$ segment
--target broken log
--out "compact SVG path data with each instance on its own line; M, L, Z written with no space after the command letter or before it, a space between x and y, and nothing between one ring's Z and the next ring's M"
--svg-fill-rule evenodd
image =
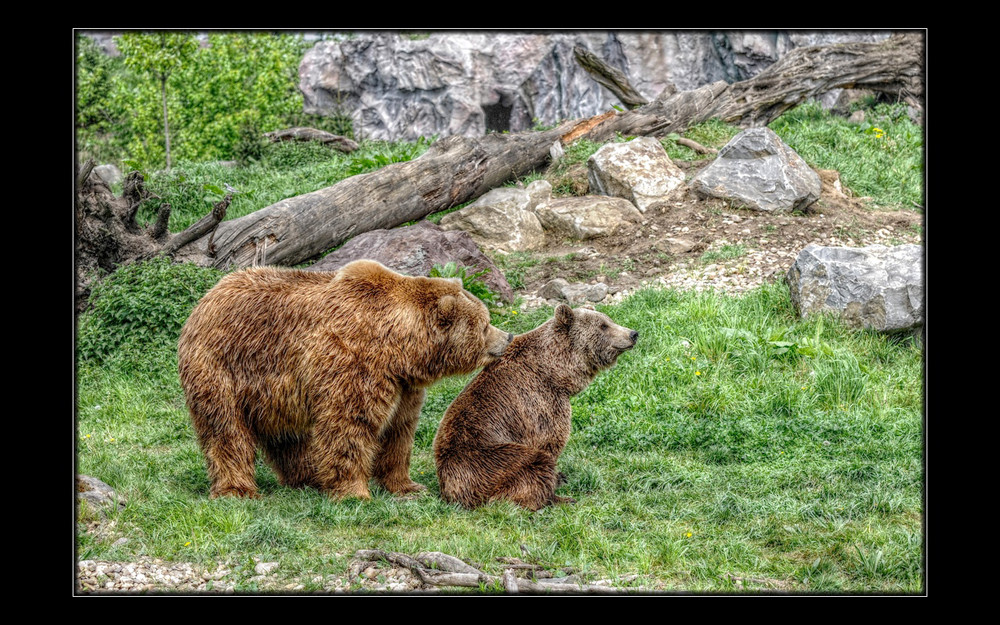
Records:
M579 65L590 74L593 79L610 91L628 108L633 109L648 104L647 100L632 86L627 77L623 72L607 64L595 54L580 46L574 46L574 55Z
M513 567L508 567L502 576L493 576L481 571L454 557L441 554L445 558L435 557L436 563L443 564L445 568L441 569L427 568L417 559L406 554L375 549L356 551L354 558L367 561L383 561L409 569L419 576L423 583L439 587L457 587L478 588L484 586L492 586L505 589L508 594L522 593L545 594L621 594L650 592L650 589L634 588L618 588L602 585L567 583L538 583L527 579L514 577ZM635 580L636 576L628 576L627 581ZM601 582L608 583L608 579Z
M293 127L287 129L272 131L263 134L272 142L289 141L316 141L327 145L345 153L353 152L359 148L358 144L349 138L308 127Z
M172 238L162 249L163 253L172 254L185 245L210 233L214 235L214 230L224 218L232 199L232 193L228 193L224 198L213 206L213 210L200 220ZM208 254L211 255L213 246L211 236L208 243Z
M576 124L569 122L549 131L507 135L491 134L477 138L454 136L437 141L423 156L411 161L391 164L375 172L353 176L329 187L283 200L246 216L220 224L215 234L216 256L209 256L204 238L190 244L178 252L177 258L226 270L250 266L266 245L268 265L294 265L312 258L360 233L381 228L390 228L472 200L509 180L523 175L543 165L548 159L550 146Z
M918 100L923 98L924 48L923 33L905 31L878 43L852 43L796 48L752 78L729 85L721 81L680 93L668 88L652 102L635 110L621 113L597 126L585 136L592 141L608 141L618 133L635 136L681 132L693 125L714 118L746 128L765 126L790 108L835 88L866 88L903 99Z

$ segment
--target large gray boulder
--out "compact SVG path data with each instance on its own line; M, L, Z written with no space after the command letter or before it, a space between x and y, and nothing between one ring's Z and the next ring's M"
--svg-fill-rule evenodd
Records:
M485 269L489 272L480 278L506 302L514 301L514 294L503 273L489 258L482 253L468 234L461 231L445 231L432 222L424 220L414 225L400 228L374 230L357 236L307 269L314 271L333 271L354 260L363 258L377 261L397 272L413 276L427 276L433 266L456 262L459 266L466 267L468 275Z
M537 180L525 187L502 187L489 191L467 207L444 216L440 222L442 229L449 231L460 230L468 232L478 244L493 249L501 249L507 251L524 251L534 249L544 244L544 229L535 212L536 207L550 200L552 185L544 180Z
M533 34L513 32L439 32L424 38L374 31L320 41L303 57L299 72L306 113L350 115L357 137L390 140L414 140L420 136L461 134L476 137L490 130L515 132L530 129L536 119L549 126L561 119L588 117L608 111L618 100L594 81L574 60L573 46L581 45L627 75L631 83L647 100L653 100L669 84L683 91L721 80L732 82L752 77L795 47L854 41L876 41L888 38L889 32L843 31L752 31L560 32Z
M546 232L556 236L579 240L583 240L616 234L629 225L639 223L642 219L642 215L632 203L622 198L589 195L580 197L555 198L537 207L535 211Z
M678 189L682 194L686 175L671 160L660 142L653 137L639 137L625 143L606 143L588 159L588 180L591 193L623 198L633 203L640 212L644 213L652 207L661 207L674 198Z
M790 212L804 209L820 198L822 184L819 177L800 156L767 127L745 129L731 139L719 152L717 158L694 177L689 185L699 195L730 200L745 207L766 212Z
M919 245L905 245L890 247L875 245L862 248L828 247L811 244L801 251L787 274L792 300L801 316L829 312L836 313L848 324L857 328L868 328L888 332L914 329L923 325L923 280L922 267L923 247Z

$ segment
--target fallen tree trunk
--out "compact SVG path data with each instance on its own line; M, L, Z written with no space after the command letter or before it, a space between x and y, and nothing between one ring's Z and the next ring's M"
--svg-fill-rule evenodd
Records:
M589 73L594 80L613 93L623 104L632 109L648 104L647 100L633 87L624 73L606 63L592 52L579 46L574 46L574 55L579 65Z
M349 153L358 149L358 144L351 139L324 131L307 127L294 127L280 130L263 133L271 142L290 141L314 141L329 145L342 152Z
M855 43L797 48L754 78L730 85L719 82L689 91L666 90L652 102L634 110L568 122L548 131L468 138L455 136L438 141L421 158L346 179L331 187L287 199L243 217L221 223L189 242L175 235L176 258L228 270L257 264L292 265L307 261L361 233L380 228L390 228L475 199L487 191L542 166L548 160L552 144L584 138L602 143L617 135L660 136L715 117L742 126L763 126L800 102L837 87L866 88L916 100L923 96L923 34L906 32L878 43ZM108 199L94 199L90 171L81 167L82 184L78 196L78 233L82 247L104 246L107 238L96 226ZM134 203L131 214L116 214L127 234L152 239L151 233L139 233L134 221ZM125 252L103 255L100 267L109 267L118 260L146 256L150 245L137 254ZM80 228L80 203L87 205L88 226ZM153 249L175 251L159 240Z
M794 106L836 88L863 88L889 94L902 100L918 102L923 96L924 50L922 33L901 33L879 43L852 43L796 48L752 78L729 85L722 81L680 93L668 88L652 102L635 110L621 113L597 126L585 136L592 141L608 141L618 133L629 135L663 134L682 131L695 124L714 118L743 127L757 127L766 125Z
M196 241L181 250L176 257L223 269L259 264L294 265L318 255L358 234L380 228L390 228L469 201L509 180L523 175L544 164L549 156L549 149L574 122L549 131L508 135L491 134L476 139L454 136L437 142L421 157L410 162L392 164L372 173L353 176L331 187L287 199L243 217L220 224L215 236L216 255L210 255L204 239Z

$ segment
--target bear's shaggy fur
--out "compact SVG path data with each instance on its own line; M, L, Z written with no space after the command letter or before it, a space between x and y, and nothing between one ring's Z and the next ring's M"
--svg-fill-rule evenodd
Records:
M635 345L639 332L615 324L604 314L584 308L574 310L563 304L557 307L554 317L534 330L516 337L500 359L487 367L475 377L447 409L435 438L434 449L441 494L444 500L473 508L494 500L506 499L534 511L552 503L573 503L572 499L555 495L560 475L556 470L556 462L569 437L571 421L570 398L584 390L599 372L614 365L619 355Z
M370 498L368 482L373 477L392 493L402 494L426 488L410 480L409 469L413 438L426 386L445 376L471 372L499 358L513 336L490 325L489 313L483 303L462 288L459 280L403 276L373 261L358 260L332 273L270 268L245 269L223 278L196 306L181 333L179 344L179 371L191 418L207 463L212 495L256 496L254 458L259 445L284 486L313 486L335 497Z

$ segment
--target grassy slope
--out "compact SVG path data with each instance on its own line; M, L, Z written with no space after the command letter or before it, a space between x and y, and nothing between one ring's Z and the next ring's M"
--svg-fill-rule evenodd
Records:
M650 290L603 310L618 322L641 331L640 345L574 400L574 432L559 465L570 481L559 491L580 503L531 513L503 503L470 512L439 501L430 444L443 411L468 379L446 380L430 389L415 441L412 477L430 488L431 496L401 501L376 488L372 502L334 502L315 491L283 489L262 462L258 471L262 499L209 501L207 473L186 413L176 373L176 324L142 339L113 335L113 314L143 319L152 304L125 293L100 323L84 318L87 345L113 346L110 358L81 360L78 372L78 470L112 484L130 500L125 510L112 514L115 530L131 539L120 547L79 532L78 557L130 560L142 555L201 562L224 561L242 567L234 573L243 590L254 590L252 557L282 562L278 576L312 587L315 574L342 574L355 549L376 547L407 552L438 550L489 565L498 556L519 556L521 543L547 562L573 565L602 577L637 573L675 590L736 590L728 576L773 578L813 591L919 591L922 586L922 351L910 340L850 331L831 321L796 320L781 284L761 287L743 297ZM250 192L246 212L338 177L351 166L343 157L309 147L276 146L257 170L226 170L193 165L191 183L173 191L179 227L203 212L199 171ZM552 313L546 309L524 315L495 315L494 323L517 333L535 327ZM830 167L808 155L809 136L833 132L804 116L797 147L813 165ZM195 283L188 273L147 278L147 284ZM702 127L701 142L724 143L725 128ZM200 293L163 314L183 318ZM197 281L202 290L216 278L214 274Z
M774 341L806 345L815 336L816 322L795 321L782 285L773 285L739 298L649 290L605 311L618 322L641 331L640 345L574 400L574 433L560 463L570 482L560 490L580 503L531 513L503 503L470 512L441 502L435 495L404 502L376 488L373 502L334 502L317 492L283 489L263 462L258 471L262 499L209 501L207 474L184 408L173 349L152 350L136 365L82 366L79 377L79 471L105 480L128 496L128 507L112 517L129 542L116 548L80 533L79 557L127 560L142 555L200 561L244 562L253 556L282 562L282 576L307 581L317 574L341 573L355 549L376 547L407 552L437 550L484 563L519 553L520 543L547 561L575 565L603 577L636 573L653 577L673 589L732 590L724 574L795 581L800 589L918 591L921 583L921 351L910 341L848 331L827 321L819 340L830 348L812 357L781 351ZM453 378L431 388L415 440L413 477L437 493L431 445L439 418L466 380ZM518 333L536 326L552 313L546 309L533 314L496 317L495 323Z

